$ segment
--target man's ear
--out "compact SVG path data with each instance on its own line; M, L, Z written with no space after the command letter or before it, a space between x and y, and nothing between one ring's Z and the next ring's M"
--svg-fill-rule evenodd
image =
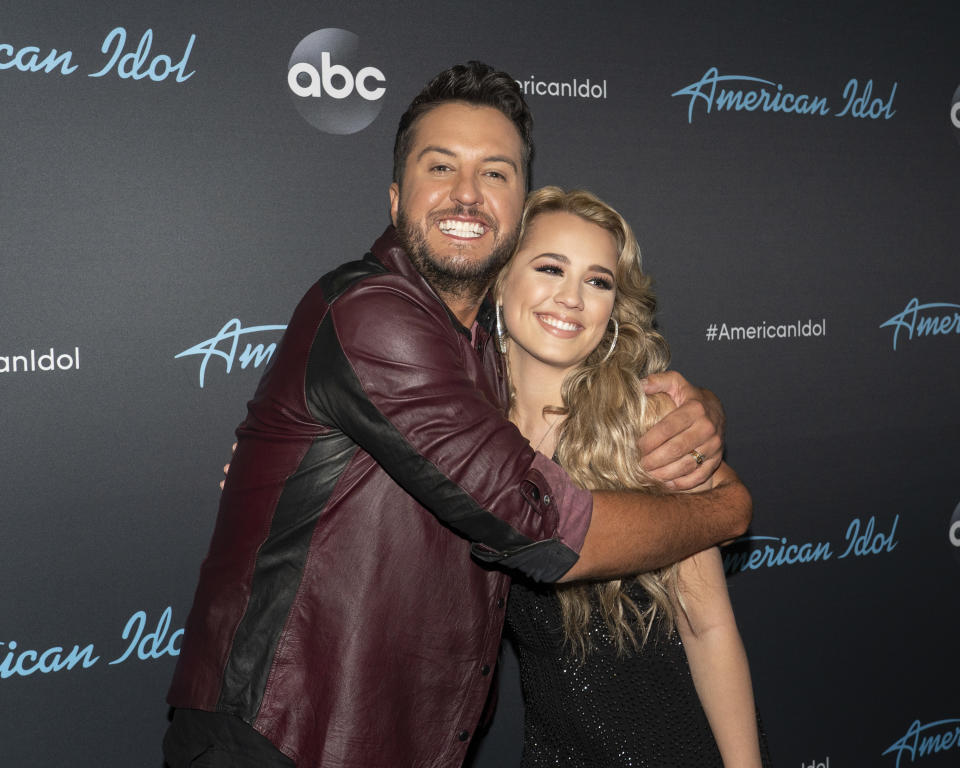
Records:
M390 208L390 214L393 225L397 227L398 217L398 212L400 192L398 182L392 182L389 188Z

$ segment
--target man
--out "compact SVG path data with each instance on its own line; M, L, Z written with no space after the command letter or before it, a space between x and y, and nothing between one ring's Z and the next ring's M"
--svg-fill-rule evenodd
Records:
M164 747L171 768L188 765L453 766L461 764L483 708L497 655L510 569L542 581L608 576L658 567L741 533L749 522L749 495L732 474L725 474L707 493L661 497L632 493L588 493L576 488L554 463L535 452L503 415L506 394L485 317L476 322L489 283L513 250L529 174L531 120L514 80L474 61L439 74L402 117L396 140L389 227L363 261L348 263L323 277L300 302L244 421L168 699L177 710ZM714 398L676 377L666 379L686 403L652 439L663 479L698 468L679 485L701 482L719 462L721 441L703 409L719 410Z

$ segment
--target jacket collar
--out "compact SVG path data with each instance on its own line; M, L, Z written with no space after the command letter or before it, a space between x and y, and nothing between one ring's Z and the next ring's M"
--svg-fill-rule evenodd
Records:
M464 327L426 280L416 269L399 240L396 229L393 225L389 225L371 247L371 254L391 271L401 274L423 289L443 306L455 329L470 339L472 335L471 330ZM494 318L492 305L487 295L483 300L476 320L488 333L492 333L492 325Z

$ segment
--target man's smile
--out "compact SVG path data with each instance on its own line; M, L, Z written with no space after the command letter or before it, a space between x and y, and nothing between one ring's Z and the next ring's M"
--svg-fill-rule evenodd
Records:
M438 229L444 234L460 238L471 239L482 237L486 232L488 228L482 223L475 221L466 221L455 219L441 219L437 225Z

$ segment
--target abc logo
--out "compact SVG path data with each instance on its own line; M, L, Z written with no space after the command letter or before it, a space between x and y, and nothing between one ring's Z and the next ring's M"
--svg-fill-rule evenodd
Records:
M290 58L287 82L298 111L311 125L327 133L344 135L358 132L372 123L382 109L382 98L386 91L386 78L381 70L371 65L358 65L359 39L357 35L342 29L328 28L313 32L299 43Z

